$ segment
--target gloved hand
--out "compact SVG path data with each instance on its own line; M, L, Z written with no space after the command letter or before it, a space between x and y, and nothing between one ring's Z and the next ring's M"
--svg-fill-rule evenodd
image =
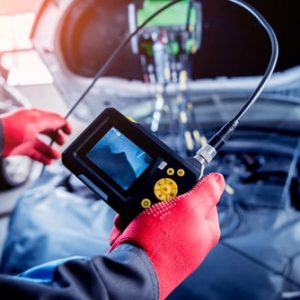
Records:
M57 159L60 157L60 153L52 147L38 139L38 134L43 134L49 136L59 145L63 145L65 141L65 134L70 134L72 130L70 124L57 114L37 109L26 109L22 108L15 111L1 115L0 118L3 128L3 151L2 155L5 157L11 155L24 155L41 162L45 164L50 164L53 159Z
M187 277L198 267L211 249L215 246L219 239L220 235L220 231L216 206L224 190L224 180L222 175L218 173L212 173L201 180L191 191L172 200L167 202L162 202L154 205L140 214L122 231L122 220L118 215L115 221L115 226L112 231L110 239L111 247L111 251L123 243L130 243L136 245L144 250L150 258L156 272L159 286L159 299L164 299Z

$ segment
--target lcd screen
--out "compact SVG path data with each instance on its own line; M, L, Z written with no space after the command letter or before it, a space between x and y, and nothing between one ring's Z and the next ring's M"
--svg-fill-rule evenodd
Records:
M149 166L153 159L139 147L130 140L116 128L112 127L94 146L87 154L87 158L110 177L126 191L144 171Z

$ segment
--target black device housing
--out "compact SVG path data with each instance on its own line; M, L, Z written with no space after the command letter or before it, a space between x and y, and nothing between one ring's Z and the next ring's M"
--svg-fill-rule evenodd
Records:
M183 194L191 189L199 179L201 172L195 165L180 157L173 151L150 132L139 124L131 121L116 110L112 108L107 108L87 127L63 153L62 158L63 164L102 199L124 218L128 220L132 219L145 208L142 204L144 199L151 201L151 205L160 201L154 193L154 185L161 179L167 179L175 182L178 190L177 195ZM116 129L127 138L152 158L151 163L143 172L132 184L126 191L104 171L93 163L87 156L89 152L112 128ZM117 162L111 161L115 168L119 168ZM178 170L181 170L181 176L178 175ZM170 170L174 170L174 175Z

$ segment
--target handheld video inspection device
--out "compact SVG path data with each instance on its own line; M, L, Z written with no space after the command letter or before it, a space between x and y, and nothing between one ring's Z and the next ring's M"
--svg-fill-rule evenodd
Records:
M64 165L83 182L104 200L125 219L130 221L140 212L157 202L170 200L188 191L201 179L205 166L210 162L232 134L245 114L256 101L273 73L278 57L279 50L276 36L272 28L260 13L247 3L241 0L229 0L245 9L253 15L265 29L270 39L272 53L265 73L254 92L250 96L242 108L233 119L224 125L192 158L184 159L179 156L147 130L137 123L131 121L113 108L109 108L103 111L63 153L62 158ZM75 108L83 99L117 54L143 26L156 15L170 6L175 4L181 0L173 0L150 17L119 46L107 62L99 71L92 82L68 113L66 118L72 113Z
M196 165L180 157L140 124L131 121L113 108L107 108L98 116L64 152L62 158L65 166L121 215L125 215L129 218L135 217L139 212L155 203L172 199L178 195L186 192L192 188L202 175L201 164Z

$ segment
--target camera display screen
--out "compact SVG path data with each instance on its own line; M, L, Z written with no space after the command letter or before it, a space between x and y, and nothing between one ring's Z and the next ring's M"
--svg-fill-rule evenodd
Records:
M110 177L125 190L127 190L151 163L153 159L139 147L130 140L127 137L114 127L112 127L93 147L86 155L88 159Z

